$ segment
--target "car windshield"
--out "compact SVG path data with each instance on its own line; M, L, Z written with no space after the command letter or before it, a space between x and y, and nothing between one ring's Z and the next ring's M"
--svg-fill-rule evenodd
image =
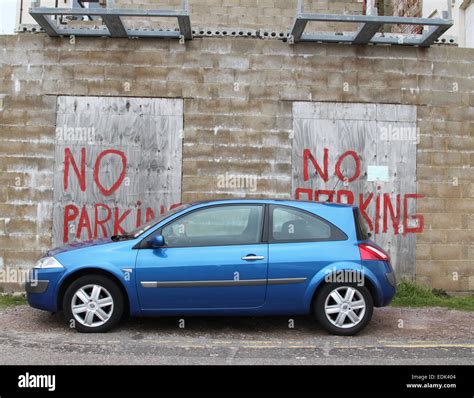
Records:
M151 228L164 219L185 209L190 207L192 204L182 204L157 217L151 220L137 228L127 233L127 235L136 238L144 233Z

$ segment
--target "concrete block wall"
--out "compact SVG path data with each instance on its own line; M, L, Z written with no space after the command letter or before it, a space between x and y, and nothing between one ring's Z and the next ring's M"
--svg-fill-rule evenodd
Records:
M53 153L55 136L56 100L58 95L118 96L184 98L184 120L182 201L221 197L241 197L249 192L218 188L218 176L227 173L243 173L258 176L257 191L250 196L289 198L291 189L291 156L292 102L297 101L323 101L407 104L416 105L421 136L417 156L418 193L426 196L418 205L418 212L425 216L425 231L417 237L416 277L418 282L451 291L474 291L474 83L473 74L474 50L442 46L428 49L378 46L356 46L304 43L292 46L277 40L214 38L195 39L183 45L176 41L91 38L76 38L74 45L70 40L26 33L15 36L0 36L0 156L0 267L29 268L41 254L51 247ZM4 290L18 290L19 284L2 284Z

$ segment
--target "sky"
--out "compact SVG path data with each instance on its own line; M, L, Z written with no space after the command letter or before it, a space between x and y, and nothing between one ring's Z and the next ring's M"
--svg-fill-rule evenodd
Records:
M15 29L16 21L17 0L0 0L0 34L13 34Z

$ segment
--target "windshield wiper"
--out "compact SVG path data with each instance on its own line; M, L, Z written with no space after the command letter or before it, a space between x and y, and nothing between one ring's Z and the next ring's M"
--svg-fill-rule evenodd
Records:
M119 234L117 235L110 236L113 241L117 241L128 240L135 238L131 235L127 234Z

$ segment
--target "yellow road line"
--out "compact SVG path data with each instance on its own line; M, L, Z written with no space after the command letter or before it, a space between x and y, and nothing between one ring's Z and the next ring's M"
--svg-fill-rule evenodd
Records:
M300 344L296 341L292 341L290 345L286 345L269 341L218 341L207 344L197 344L193 341L165 340L138 340L141 342L156 344L175 344L176 347L189 348L215 348L220 346L240 348L250 348L261 349L265 348L296 349L322 349L325 347L318 345L314 345ZM378 349L389 348L415 349L432 348L461 348L474 349L474 344L466 343L416 343L410 343L406 344L402 343L391 343L379 341L377 345L340 345L336 344L329 348L332 349L367 349L380 348Z
M474 344L404 344L386 344L388 345L384 345L384 347L397 348L469 348L474 349Z

